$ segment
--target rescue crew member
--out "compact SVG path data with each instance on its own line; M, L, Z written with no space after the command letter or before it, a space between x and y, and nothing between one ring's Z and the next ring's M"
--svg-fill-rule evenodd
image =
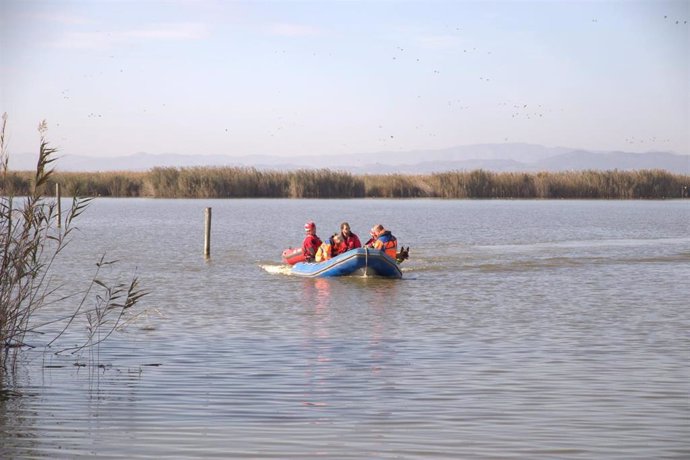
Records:
M316 253L321 245L322 243L321 239L316 235L316 224L312 221L308 221L310 222L305 223L304 227L306 234L302 244L302 250L305 257L305 261L310 262L314 261Z
M383 251L392 258L396 260L397 252L397 241L396 237L392 235L390 231L385 229L381 224L376 224L372 229L372 231L375 235L375 240L373 243L373 248L378 249Z
M373 245L376 240L376 235L373 229L369 231L370 237L366 242L364 245L366 247L373 247Z
M341 235L338 233L336 233L327 240L320 245L317 252L316 251L315 260L316 262L320 262L328 260L337 255L338 255L337 248L340 247L343 242Z
M350 226L348 222L343 222L340 227L343 244L343 249L339 248L340 252L345 252L349 250L362 247L361 242L357 235L351 232Z

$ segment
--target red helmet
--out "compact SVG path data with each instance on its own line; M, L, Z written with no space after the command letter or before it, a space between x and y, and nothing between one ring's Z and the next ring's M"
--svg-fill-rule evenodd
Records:
M305 231L314 231L316 228L316 226L314 222L312 221L308 221L310 222L305 223L304 227Z

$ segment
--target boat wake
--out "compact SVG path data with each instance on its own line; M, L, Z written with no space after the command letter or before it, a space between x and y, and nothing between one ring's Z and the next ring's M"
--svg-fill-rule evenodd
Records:
M259 265L263 270L270 274L289 275L291 274L291 267L287 265Z

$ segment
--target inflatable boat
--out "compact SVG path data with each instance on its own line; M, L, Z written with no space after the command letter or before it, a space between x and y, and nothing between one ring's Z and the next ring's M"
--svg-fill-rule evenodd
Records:
M360 276L375 276L393 278L402 278L402 273L396 261L382 251L370 248L356 248L339 255L331 259L321 262L297 262L292 266L291 274L306 277Z

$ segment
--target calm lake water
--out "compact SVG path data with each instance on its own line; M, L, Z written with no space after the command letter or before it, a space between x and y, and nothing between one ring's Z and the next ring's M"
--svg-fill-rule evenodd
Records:
M128 458L399 458L566 458L633 459L690 458L690 201L191 200L97 199L80 219L79 229L54 274L72 290L83 289L100 255L120 261L104 274L126 280L135 272L150 293L139 306L148 311L92 354L55 356L51 351L77 343L80 327L49 351L40 348L27 352L16 373L0 384L14 396L0 398L0 458L69 458L94 456ZM280 265L281 250L301 242L304 222L313 218L323 239L345 219L364 240L372 224L383 222L410 251L402 280L368 278L304 279L288 276ZM204 207L213 207L212 256L207 262L202 255ZM32 336L30 342L39 345L46 339Z

